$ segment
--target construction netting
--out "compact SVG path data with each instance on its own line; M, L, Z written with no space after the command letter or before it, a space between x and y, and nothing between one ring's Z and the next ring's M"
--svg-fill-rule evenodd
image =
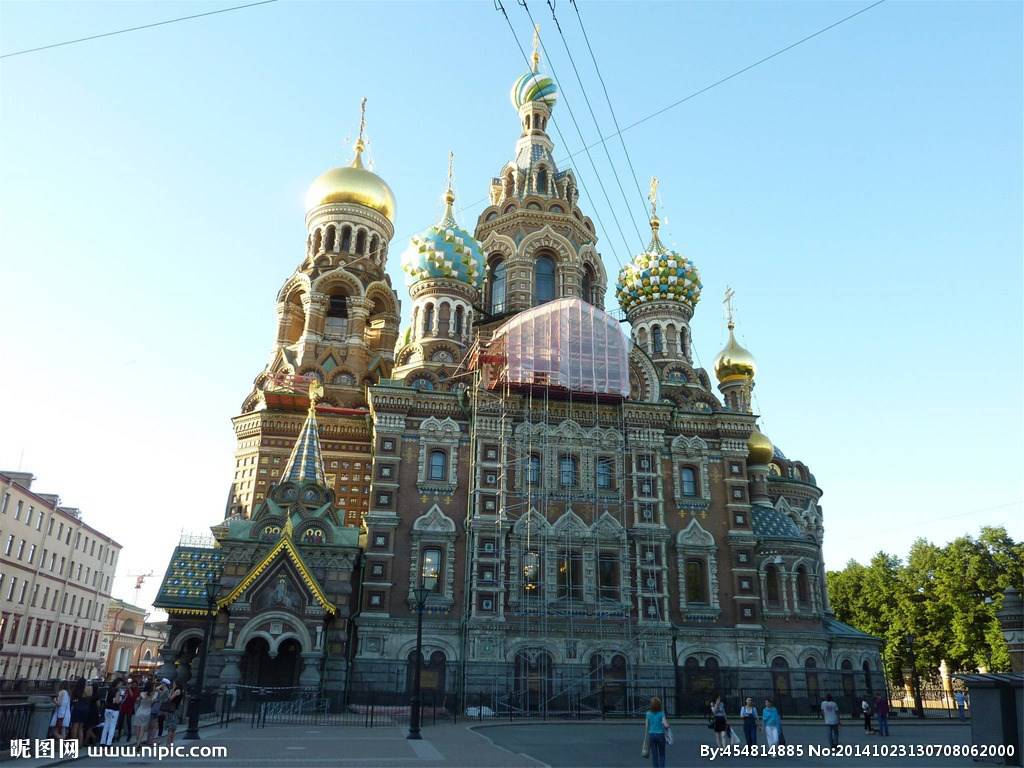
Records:
M548 384L576 391L619 395L627 398L630 392L629 375L629 340L622 332L618 321L603 310L578 298L564 298L521 312L497 329L491 341L489 353L501 357L504 364L503 376L511 383L530 384Z

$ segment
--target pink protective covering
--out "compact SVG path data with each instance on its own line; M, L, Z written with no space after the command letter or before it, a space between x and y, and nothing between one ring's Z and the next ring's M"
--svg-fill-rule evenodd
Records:
M546 383L576 391L612 394L628 397L630 391L629 376L629 341L620 328L620 323L606 312L578 298L564 298L521 312L497 329L492 340L491 348L504 354L507 362L506 377L511 383L538 384Z

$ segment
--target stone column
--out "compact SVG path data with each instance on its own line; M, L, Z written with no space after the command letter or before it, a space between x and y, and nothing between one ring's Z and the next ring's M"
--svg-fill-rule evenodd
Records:
M222 685L233 685L239 683L241 679L240 668L240 661L243 654L243 650L225 648L222 652L225 662L220 675L220 681Z
M314 687L319 686L321 675L320 671L321 653L316 651L307 652L303 651L301 655L303 667L299 677L299 685L305 687Z
M169 646L164 646L159 649L159 655L161 660L161 664L157 673L157 678L165 678L175 680L177 673L174 662L175 662L176 652Z
M364 298L348 297L349 333L349 344L363 345L367 319L368 319L372 303Z

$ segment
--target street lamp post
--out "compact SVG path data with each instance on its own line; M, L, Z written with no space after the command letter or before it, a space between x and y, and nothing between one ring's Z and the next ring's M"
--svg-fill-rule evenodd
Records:
M410 724L407 739L421 739L420 729L421 717L421 678L422 656L422 634L423 612L428 596L434 591L439 577L434 569L425 569L421 574L420 585L414 590L417 612L417 626L413 691L410 703Z
M202 691L204 686L205 670L209 649L212 638L212 632L216 615L215 611L218 587L218 579L211 573L205 584L205 591L208 611L203 644L201 650L198 673L193 682L189 704L188 728L184 738L188 740L199 740L199 710Z
M916 667L915 636L909 633L906 637L906 644L908 652L911 669L911 682L914 701L914 712L916 717L922 718L924 717L918 672Z

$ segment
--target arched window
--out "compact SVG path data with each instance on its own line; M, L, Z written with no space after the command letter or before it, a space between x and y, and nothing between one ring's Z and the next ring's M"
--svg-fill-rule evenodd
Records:
M539 455L535 454L531 454L527 460L526 477L528 485L536 486L540 485L541 479L541 460Z
M688 497L695 497L697 494L697 485L696 474L693 468L684 466L681 470L681 485L682 495Z
M563 454L559 460L559 482L562 487L573 487L576 485L577 471L577 460L575 456L568 454Z
M595 276L593 268L588 263L584 268L581 291L583 300L596 305L595 286Z
M654 325L652 328L652 336L653 352L656 354L664 354L664 342L662 329L660 325Z
M334 250L336 239L336 231L334 226L332 225L327 227L325 243L325 250L330 252Z
M802 607L806 607L810 605L810 595L809 580L806 568L802 565L797 568L797 603Z
M806 687L808 696L812 704L817 704L820 697L820 688L816 661L812 656L806 659L804 666L805 668Z
M463 333L464 311L461 305L456 307L453 332L456 337L461 337Z
M702 559L688 558L685 563L686 603L709 603L706 562Z
M369 254L372 259L379 261L381 256L378 252L379 248L379 239L375 233L370 240L370 247Z
M505 308L507 267L505 261L497 261L492 264L489 285L489 300L490 312L495 315L503 313Z
M537 192L541 194L546 194L548 191L548 174L546 169L542 168L537 172L536 182Z
M548 256L540 256L535 263L534 288L534 304L539 305L555 299L555 262Z
M432 547L424 550L423 549L421 571L421 578L428 575L434 577L434 584L430 591L436 593L440 592L442 580L441 582L442 553L440 548Z
M773 606L777 606L781 604L781 594L778 568L774 565L768 565L766 568L766 600L769 605Z
M366 230L358 230L356 238L356 244L355 251L357 255L364 255L366 247Z
M610 490L613 486L612 480L613 476L613 459L609 457L598 457L596 467L596 478L598 490Z
M325 335L330 338L339 339L345 337L347 326L347 298L343 295L333 295L329 297L327 311L325 321Z
M341 229L341 237L340 250L344 253L349 253L351 250L351 227L346 225Z
M424 335L432 333L434 321L434 306L432 303L426 305L423 318L423 327L422 331Z
M313 245L313 250L314 254L319 253L321 249L322 241L322 237L321 232L318 228L314 234Z
M788 662L782 656L773 658L771 663L773 686L776 698L788 697L791 691L789 667ZM782 703L777 701L776 704Z
M428 476L430 480L438 481L445 480L447 476L447 453L443 450L438 449L430 452L429 461L429 472Z
M147 649L144 656L144 661L148 662L152 660L152 651L148 649Z

